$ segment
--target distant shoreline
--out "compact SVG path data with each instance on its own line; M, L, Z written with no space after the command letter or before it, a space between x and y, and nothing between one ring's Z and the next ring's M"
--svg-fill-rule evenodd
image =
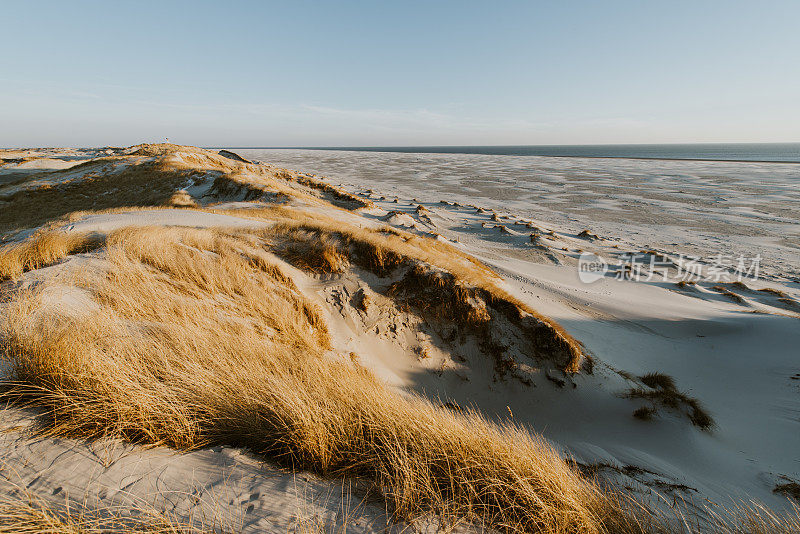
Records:
M395 153L441 154L468 154L602 159L617 159L674 161L800 164L800 143L776 143L772 144L736 144L690 145L556 145L549 147L536 145L502 146L442 146L352 147L223 147L235 150L240 149L277 150L317 150ZM729 157L714 151L731 152ZM702 153L709 150L713 152L707 155ZM746 157L751 153L755 157ZM661 156L658 152L665 152Z

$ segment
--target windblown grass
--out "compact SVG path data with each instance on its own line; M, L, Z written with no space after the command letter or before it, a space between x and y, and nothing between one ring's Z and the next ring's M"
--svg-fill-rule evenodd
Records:
M70 255L81 252L87 252L97 248L102 245L102 238L84 233L69 233L54 231L41 231L29 239L18 243L13 243L0 247L0 281L8 279L15 279L27 271L54 264Z
M90 437L114 436L141 443L191 449L217 443L248 447L287 466L312 470L324 475L370 481L386 498L398 518L411 518L432 513L480 522L489 527L511 532L640 532L644 528L613 499L576 473L541 439L513 424L494 426L472 411L457 414L417 397L395 393L349 358L330 355L327 328L319 315L253 235L231 236L207 230L147 228L122 230L107 239L108 273L103 277L75 275L74 283L92 293L101 310L78 317L56 315L41 298L40 288L22 294L11 304L2 328L4 357L14 369L17 399L45 408L54 435Z
M0 534L130 534L134 533L149 534L186 534L212 531L193 529L181 524L169 515L151 510L139 510L137 516L128 516L115 511L107 510L101 514L81 508L75 510L64 506L62 510L57 510L32 494L22 497L0 496Z
M712 506L706 508L708 516L706 531L721 534L787 534L800 532L800 507L793 503L787 512L777 512L755 502L741 502L725 506Z

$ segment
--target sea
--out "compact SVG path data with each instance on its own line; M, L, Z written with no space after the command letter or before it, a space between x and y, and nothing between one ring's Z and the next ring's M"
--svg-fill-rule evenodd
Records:
M713 144L621 144L589 145L519 145L497 146L373 146L351 147L237 147L255 149L294 149L374 152L461 154L597 158L613 158L679 160L800 163L800 143L715 143Z

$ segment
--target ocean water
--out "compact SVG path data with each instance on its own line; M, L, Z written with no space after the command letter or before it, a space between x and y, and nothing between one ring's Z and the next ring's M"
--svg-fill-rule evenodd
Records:
M412 146L390 147L295 147L310 150L326 150L349 151L416 153L463 154L569 157L697 160L756 162L785 162L800 163L800 143L737 143L735 144L639 144L617 145L529 145L507 146Z

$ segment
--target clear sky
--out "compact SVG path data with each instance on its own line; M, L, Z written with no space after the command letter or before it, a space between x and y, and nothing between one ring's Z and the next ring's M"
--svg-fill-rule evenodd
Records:
M800 142L800 1L646 1L362 1L150 1L106 2L62 1L5 1L0 8L0 146L122 145L163 140L206 146L422 145L429 144L560 144L694 142Z

